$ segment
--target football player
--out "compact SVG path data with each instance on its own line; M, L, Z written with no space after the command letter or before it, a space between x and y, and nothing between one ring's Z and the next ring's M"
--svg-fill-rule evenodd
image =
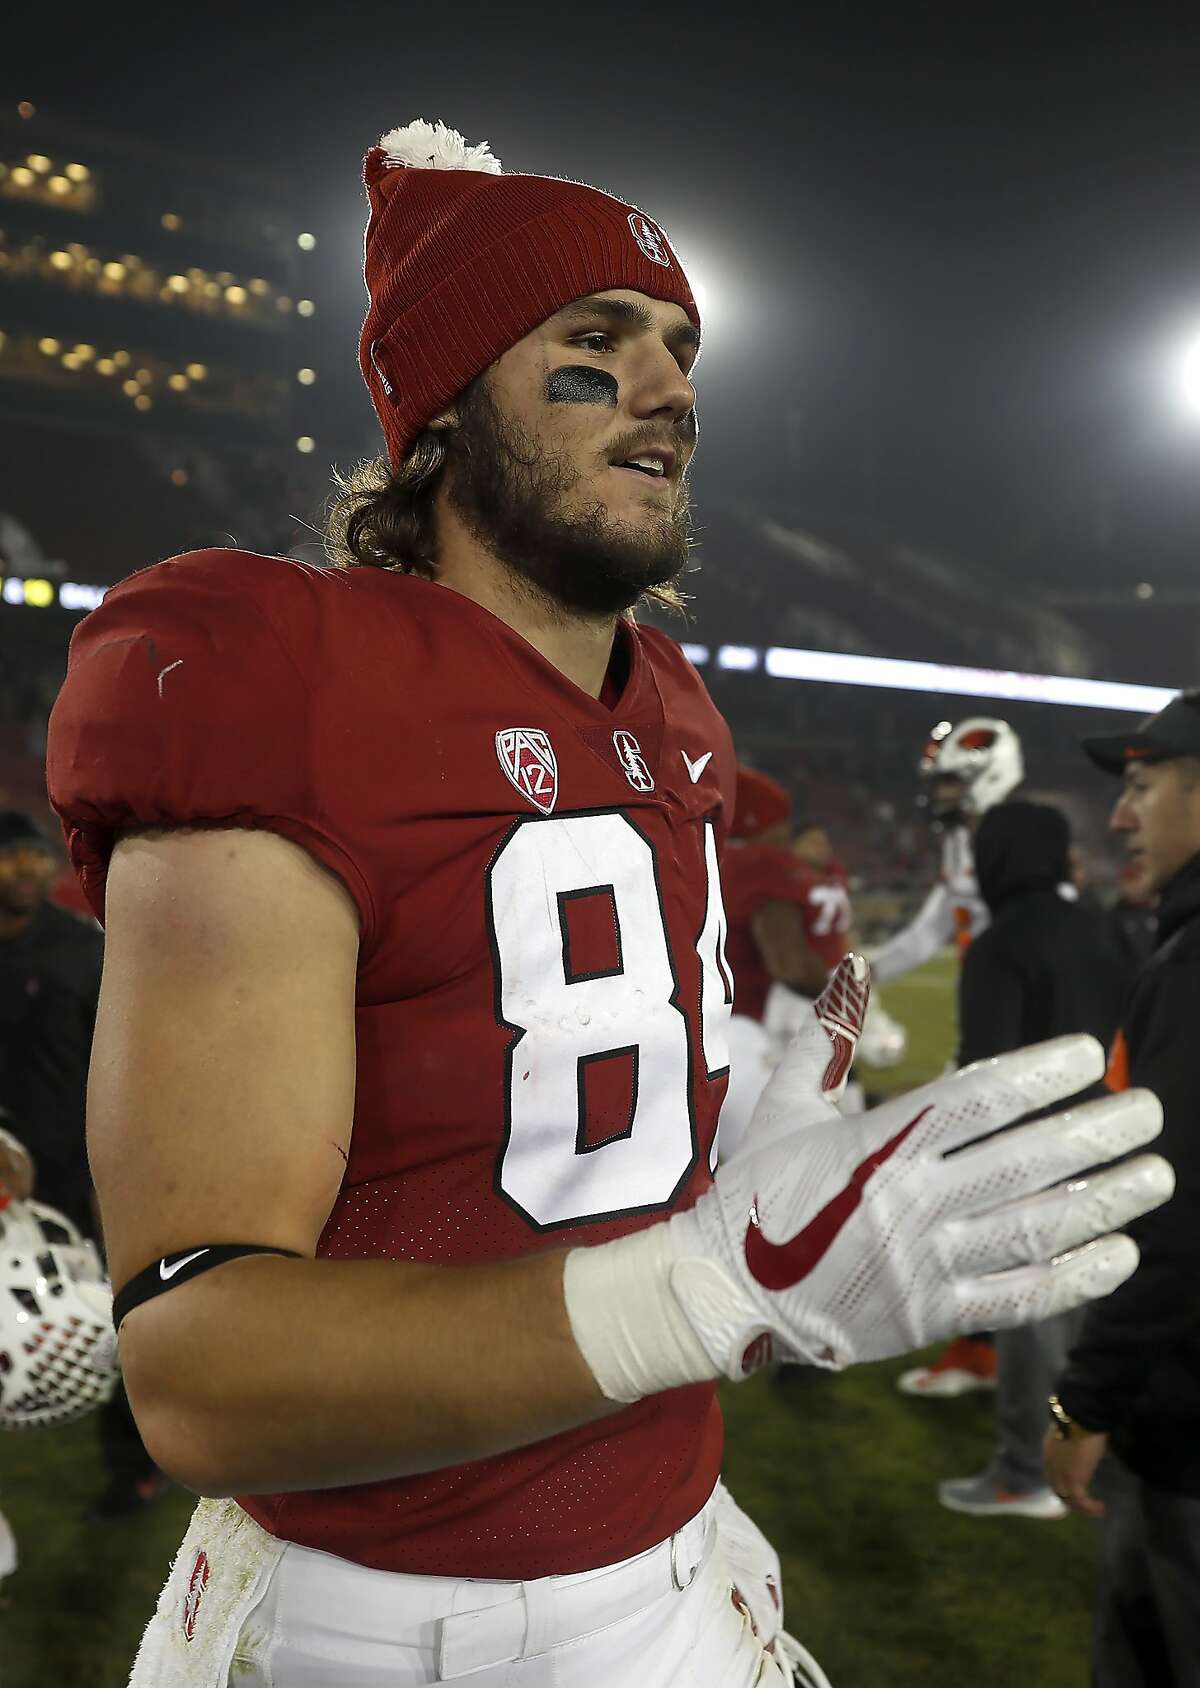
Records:
M79 627L51 725L48 781L85 888L108 933L88 1123L128 1389L151 1452L202 1498L134 1667L134 1685L426 1684L764 1688L789 1676L768 1552L735 1553L718 1485L722 1432L714 1379L743 1377L779 1352L832 1368L913 1348L969 1324L1015 1322L1106 1291L1135 1267L1135 1250L1113 1227L1170 1192L1170 1168L1151 1154L1080 1182L1078 1173L1154 1137L1160 1110L1144 1091L1046 1118L952 1156L946 1151L1091 1083L1104 1055L1085 1037L1018 1054L847 1122L832 1109L866 1000L865 963L845 962L764 1093L738 1158L711 1176L726 1076L729 1000L719 873L735 778L729 733L676 644L629 615L645 593L669 597L685 561L700 313L669 239L641 210L573 181L504 173L486 147L417 121L368 152L367 311L359 358L383 427L388 460L347 483L333 522L347 568L223 550L190 553L132 575Z
M764 773L739 764L730 845L722 865L722 884L728 922L726 950L734 991L729 1031L730 1065L729 1087L721 1110L720 1154L729 1159L740 1147L753 1110L775 1063L765 1019L769 999L775 1003L770 1023L786 1042L827 982L830 972L849 948L850 902L844 876L830 854L818 868L796 845L815 850L827 836L819 826L803 827L792 844L791 797L780 783Z
M1011 795L1025 777L1020 741L1008 723L994 718L970 717L954 726L941 722L932 731L919 763L919 776L930 785L929 814L942 836L941 876L910 923L871 954L872 975L877 982L894 979L924 964L951 942L962 952L988 923L989 913L978 888L971 841L982 815ZM945 1397L996 1387L996 1352L988 1332L959 1336L928 1364L908 1369L896 1381L901 1392L916 1396Z
M964 948L989 919L975 876L970 840L982 814L1011 795L1025 777L1019 738L1006 721L972 716L952 727L944 721L934 728L919 763L920 777L930 785L929 808L932 820L942 835L942 860L939 878L911 922L871 954L872 974L877 983L887 982L921 966L951 942Z

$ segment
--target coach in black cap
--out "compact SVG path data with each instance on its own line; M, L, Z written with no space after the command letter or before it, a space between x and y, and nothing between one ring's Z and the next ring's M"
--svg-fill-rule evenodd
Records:
M1142 1253L1136 1274L1106 1298L1091 1304L1052 1401L1044 1455L1050 1483L1074 1508L1101 1518L1092 1651L1092 1688L1200 1688L1200 691L1189 691L1128 734L1084 740L1084 750L1103 771L1124 777L1110 825L1123 838L1132 867L1132 890L1161 898L1157 948L1135 981L1109 1064L1108 1087L1145 1086L1158 1094L1166 1115L1160 1150L1173 1163L1177 1184L1173 1200L1128 1226Z

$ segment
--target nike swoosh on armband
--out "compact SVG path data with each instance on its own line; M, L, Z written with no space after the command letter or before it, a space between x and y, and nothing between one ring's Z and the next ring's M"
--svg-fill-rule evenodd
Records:
M161 1281L169 1281L180 1269L209 1251L206 1247L198 1250L187 1254L168 1265L166 1258L160 1260L159 1269Z
M756 1196L745 1238L744 1249L746 1264L755 1281L766 1290L776 1292L794 1287L812 1272L835 1242L842 1228L860 1204L865 1185L873 1173L901 1146L932 1108L930 1103L903 1128L859 1164L844 1187L791 1239L782 1243L772 1243L761 1230Z

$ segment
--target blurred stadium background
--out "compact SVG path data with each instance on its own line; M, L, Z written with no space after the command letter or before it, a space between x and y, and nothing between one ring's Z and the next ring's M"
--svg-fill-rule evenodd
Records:
M1111 897L1117 864L1104 830L1106 792L1078 757L1080 735L1126 724L1137 693L1089 707L1062 701L1078 679L1175 688L1197 677L1200 596L1192 568L1199 499L1191 445L1140 437L1140 476L1119 469L1096 415L1117 412L1120 393L1083 418L1066 403L1035 409L1017 385L1004 426L1026 446L1009 504L959 476L949 436L970 426L943 403L939 438L911 382L933 335L927 322L914 352L867 337L868 388L839 401L833 338L801 346L816 396L798 400L793 379L771 385L772 346L739 347L730 317L763 308L756 275L738 273L739 205L726 244L709 227L704 201L681 184L661 218L696 248L715 327L701 375L720 402L755 383L770 395L769 426L744 398L706 427L696 476L699 541L688 624L674 624L732 724L742 758L785 782L805 814L827 825L854 886L857 927L867 940L894 928L919 901L936 870L937 846L916 804L915 760L933 722L975 712L1004 714L1025 740L1030 791L1069 811L1092 887ZM316 560L331 466L376 453L378 436L353 364L358 226L353 147L422 103L373 86L369 118L341 111L341 205L325 215L304 172L164 122L172 84L153 74L147 123L102 120L95 86L74 102L23 99L0 90L0 806L30 809L51 826L42 777L46 722L76 623L130 570L187 548L229 544ZM782 1395L763 1378L727 1396L730 1485L783 1555L790 1621L840 1688L880 1684L1083 1684L1091 1560L1089 1525L960 1519L936 1507L935 1481L977 1469L988 1449L990 1398L913 1403L892 1388L904 1360ZM83 1522L101 1477L93 1423L0 1443L0 1491L22 1547L22 1570L0 1591L0 1688L118 1688L181 1532L189 1500L177 1490L129 1521ZM953 1047L953 962L947 955L884 993L911 1035L905 1064L868 1080L877 1090L904 1087L940 1071ZM837 667L833 683L786 677L778 652L928 663L910 688L853 683L881 672ZM544 130L527 127L519 164L619 184L622 166L597 166L592 136L547 148ZM870 265L893 256L886 167L868 237L844 242L838 261ZM1045 335L1022 342L1022 356L1069 385L1075 370L1042 355L1075 304L1066 284L1051 296ZM1074 276L1104 248L1100 192L1081 211L1080 247L1061 263ZM899 264L897 312L931 284L929 269ZM966 305L958 321L943 314L949 362L974 343ZM943 454L924 508L912 491L914 463ZM469 128L479 98L465 95L428 111ZM1085 463L1054 456L1062 429L1092 444ZM659 208L658 171L631 167L632 187ZM836 265L811 261L803 281L837 294ZM994 145L1008 144L998 105L978 118ZM1147 245L1172 222L1166 203L1148 212ZM839 89L831 57L820 63L830 117ZM494 99L473 135L500 128ZM1089 347L1104 331L1103 312L1086 322ZM932 388L945 399L945 367L934 360ZM881 115L872 160L887 152ZM1079 407L1098 403L1085 380Z

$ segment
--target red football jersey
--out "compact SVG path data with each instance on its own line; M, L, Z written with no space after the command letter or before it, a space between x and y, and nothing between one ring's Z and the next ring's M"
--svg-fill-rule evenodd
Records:
M752 843L732 844L724 855L722 867L728 922L727 955L735 986L734 1012L761 1021L771 981L752 933L753 916L766 902L779 900L800 905L807 942L830 971L846 952L851 922L851 909L846 877L840 866L833 862L823 873L815 870L783 846Z
M102 916L106 865L116 827L193 822L271 829L299 843L344 880L361 914L354 1130L344 1182L317 1249L320 1258L382 1258L459 1265L617 1238L690 1204L711 1181L717 1119L727 1080L728 982L718 864L735 777L730 735L693 668L663 633L623 624L618 634L628 678L611 708L580 690L508 626L473 601L428 581L369 568L339 572L247 553L208 550L169 560L120 584L78 628L49 734L48 783L91 906ZM592 1568L639 1552L670 1534L704 1504L718 1475L723 1431L712 1386L673 1390L520 1451L418 1476L340 1489L243 1498L244 1509L276 1535L384 1570L478 1578L531 1578Z

